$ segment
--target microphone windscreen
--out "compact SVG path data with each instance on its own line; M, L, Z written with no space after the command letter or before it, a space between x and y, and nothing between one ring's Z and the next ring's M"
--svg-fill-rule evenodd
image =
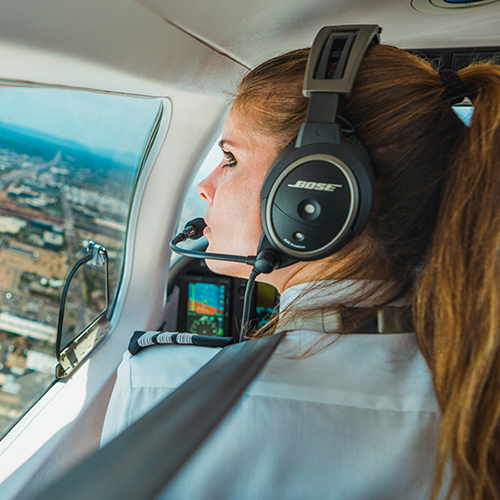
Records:
M203 231L207 225L203 218L196 218L186 223L184 230L187 234L188 238L194 240L198 239L203 235Z

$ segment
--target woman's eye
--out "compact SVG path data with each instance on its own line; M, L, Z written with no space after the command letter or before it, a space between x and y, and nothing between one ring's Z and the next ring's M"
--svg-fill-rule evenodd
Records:
M222 167L222 168L229 167L227 168L235 167L237 164L237 162L235 158L231 152L227 151L223 151L224 159L225 159L225 163Z

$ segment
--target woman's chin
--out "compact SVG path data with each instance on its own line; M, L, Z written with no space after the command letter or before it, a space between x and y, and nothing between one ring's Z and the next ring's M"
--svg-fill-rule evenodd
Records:
M248 279L251 271L251 266L241 263L224 261L216 260L211 260L207 258L206 263L209 269L218 274L220 274L247 279Z

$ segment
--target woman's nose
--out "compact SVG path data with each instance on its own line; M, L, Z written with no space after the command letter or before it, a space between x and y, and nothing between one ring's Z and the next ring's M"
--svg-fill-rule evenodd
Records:
M198 184L197 187L198 192L203 199L209 204L207 205L212 205L216 189L215 182L215 171L214 171Z

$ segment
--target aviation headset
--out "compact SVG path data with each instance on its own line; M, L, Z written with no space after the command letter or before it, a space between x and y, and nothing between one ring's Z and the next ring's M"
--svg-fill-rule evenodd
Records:
M348 123L337 114L339 98L350 94L361 62L368 47L379 42L381 28L377 25L350 25L323 27L314 40L307 63L303 91L304 95L310 98L306 118L296 139L289 144L271 166L264 180L261 192L261 217L263 232L256 256L246 257L181 249L176 245L187 239L199 239L206 224L201 217L187 223L184 230L171 241L170 248L179 254L195 258L241 262L253 266L253 274L269 273L278 268L285 267L299 261L317 260L336 252L366 227L372 209L374 196L374 174L368 154L349 124L350 130L343 130L340 123ZM328 74L332 63L337 63L332 77Z
M310 98L306 118L295 141L289 144L270 167L261 189L261 216L263 231L257 255L274 255L277 259L272 268L284 267L296 262L320 259L337 251L366 227L372 209L374 196L374 177L371 162L361 142L351 132L342 130L343 119L336 114L340 97L349 95L363 57L368 47L378 42L381 29L378 25L358 25L354 26L330 26L322 28L314 40L307 64L303 90L304 96ZM329 76L329 69L335 61L336 65L333 76Z

